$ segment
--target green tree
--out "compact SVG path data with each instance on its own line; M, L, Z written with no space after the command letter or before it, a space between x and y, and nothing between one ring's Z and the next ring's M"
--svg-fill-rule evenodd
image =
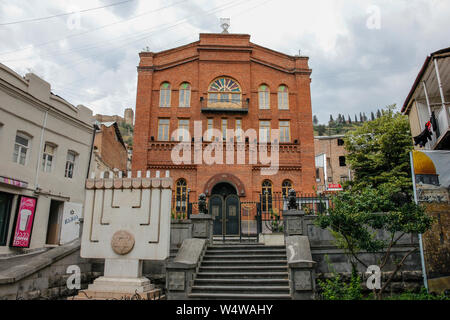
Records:
M391 251L401 238L410 233L423 233L430 229L433 221L431 217L426 215L422 207L415 204L409 197L405 197L398 186L386 183L378 188L366 187L357 191L350 189L338 193L333 199L333 203L328 214L319 215L315 223L323 229L328 228L336 239L336 244L345 251L352 266L352 270L356 271L359 263L367 269L368 265L360 258L361 252L366 252L372 254L382 273L389 261L394 265L394 269L387 280L382 283L379 289L373 288L374 297L381 299L383 293L396 274L402 267L408 256L417 251L416 247L406 252L400 260L391 259Z
M380 299L385 289L397 272L403 265L407 257L417 250L417 247L407 252L400 260L394 262L391 256L391 250L404 235L411 233L423 233L430 229L433 220L425 214L423 208L412 201L412 187L409 158L409 153L412 148L412 140L407 117L393 111L396 106L389 106L379 119L363 123L359 128L347 133L344 140L348 154L347 159L354 173L352 182L347 185L346 189L335 196L329 214L319 216L316 222L321 228L328 228L336 239L337 245L345 250L354 269L360 264L367 268L367 264L360 258L360 252L364 251L374 255L382 272L389 260L394 264L394 271L378 290L374 289L373 293L376 298ZM381 237L382 233L389 236Z
M363 188L368 185L376 188L381 185L388 182L400 187L401 191L412 195L412 184L411 177L409 153L413 148L409 124L408 117L398 113L394 113L395 106L389 106L379 119L364 123L353 131L349 131L344 139L346 149L349 153L347 159L354 173L352 182L350 184L352 188L359 189Z

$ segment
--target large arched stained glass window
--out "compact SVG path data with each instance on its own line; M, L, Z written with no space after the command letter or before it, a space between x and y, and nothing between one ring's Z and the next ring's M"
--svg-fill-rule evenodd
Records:
M229 104L234 104L240 106L242 105L241 99L242 95L241 87L239 85L236 81L230 78L223 77L215 80L211 83L208 89L208 105L210 106L219 105L224 103Z

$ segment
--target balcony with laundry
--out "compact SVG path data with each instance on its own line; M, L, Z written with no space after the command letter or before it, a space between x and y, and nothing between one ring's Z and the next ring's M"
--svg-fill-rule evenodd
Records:
M423 148L431 150L450 150L450 48L446 48L435 52L428 56L414 83L402 109L403 113L409 116L411 127L411 132L414 138L415 147Z

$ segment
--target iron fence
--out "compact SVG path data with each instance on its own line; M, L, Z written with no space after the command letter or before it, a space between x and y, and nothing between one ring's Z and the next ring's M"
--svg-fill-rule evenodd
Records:
M288 210L289 197L285 194L281 192L274 192L272 193L264 193L260 194L260 215L258 216L259 232L283 232L283 211ZM323 195L299 193L296 193L296 200L297 208L304 211L308 215L314 215L326 213L331 205L331 198Z

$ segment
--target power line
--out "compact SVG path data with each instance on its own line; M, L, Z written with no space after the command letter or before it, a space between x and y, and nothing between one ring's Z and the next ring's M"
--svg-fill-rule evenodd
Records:
M118 47L119 48L125 45L148 38L151 35L156 32L173 28L177 26L185 23L195 17L204 15L205 16L213 14L220 11L240 4L247 1L245 0L235 0L227 3L227 4L216 7L210 10L205 13L199 13L195 15L190 15L182 19L177 21L171 25L166 23L159 26L149 28L142 31L138 33L128 34L123 35L118 37L107 40L102 41L98 41L93 44L65 50L59 50L46 55L40 56L40 58L52 57L55 55L62 56L60 55L74 54L78 52L99 48L102 48L104 43L110 43L112 42L117 43L118 40L127 39L132 41L126 41L122 43L125 44ZM2 62L11 62L27 60L30 58L20 58L18 59L13 59L5 60ZM81 59L89 58L90 56ZM136 38L133 40L131 39Z
M86 31L71 35L58 39L56 39L34 45L30 45L17 49L9 51L0 52L0 56L25 50L29 48L36 48L44 46L49 44L58 42L83 35L93 32L115 25L127 22L151 13L154 13L174 6L187 1L188 0L181 0L183 1L176 2L163 7L148 11L142 13L125 19L108 24L103 25Z
M49 16L37 18L15 21L14 22L0 23L0 26L12 25L17 24L24 23L33 22L51 19L53 18L65 16L70 15L76 13L83 13L87 12L106 8L110 7L124 4L136 0L126 0L124 1L118 2L111 4L103 6L76 11L68 12Z

